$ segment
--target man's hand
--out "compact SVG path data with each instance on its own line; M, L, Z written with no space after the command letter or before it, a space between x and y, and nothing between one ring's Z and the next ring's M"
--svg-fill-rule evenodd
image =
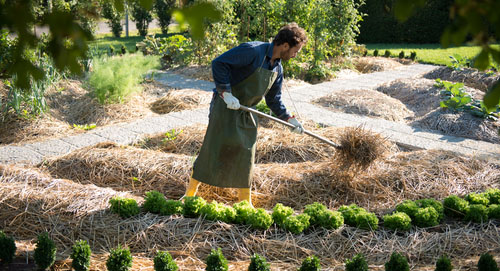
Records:
M240 104L238 99L235 97L229 92L222 92L221 96L226 104L228 109L237 110L240 108Z
M304 128L303 127L298 121L295 117L291 117L286 121L289 123L294 125L296 127L292 128L291 127L291 131L295 133L302 134L304 132Z

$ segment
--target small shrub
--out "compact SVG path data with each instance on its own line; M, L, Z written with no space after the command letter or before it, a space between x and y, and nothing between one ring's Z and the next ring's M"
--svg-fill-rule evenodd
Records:
M286 218L283 224L284 228L289 231L295 234L298 234L302 232L309 227L310 224L309 219L310 219L309 215L305 214L302 214L294 216L293 215Z
M383 218L384 222L384 226L390 229L395 230L408 231L411 227L411 218L406 213L402 212L394 212L396 213L385 215Z
M488 208L485 206L481 204L471 204L467 209L465 217L465 220L470 221L477 223L482 223L487 221L488 219Z
M1 263L6 264L7 264L11 263L15 255L16 249L15 240L11 237L7 236L4 232L0 230L0 257Z
M80 240L76 242L75 243L72 248L72 252L70 256L72 260L72 268L76 271L85 271L89 270L90 266L90 264L91 250L89 245L86 240Z
M419 208L415 214L415 224L420 227L430 227L435 226L439 224L439 215L437 211L432 207L427 207L425 208Z
M384 57L388 57L387 58L391 56L391 52L389 50L385 50L384 55Z
M416 213L419 208L417 204L414 201L410 200L406 200L396 206L396 211L405 213L412 219L414 219Z
M385 270L388 271L409 271L409 265L406 257L398 253L394 252L391 256L389 261L385 264Z
M272 217L265 209L261 208L258 208L248 216L248 224L250 224L253 228L258 229L266 230L267 229L273 224L273 220Z
M444 209L443 205L440 201L433 199L419 199L421 200L416 200L415 203L421 208L432 207L437 211L439 216L438 221L440 221L443 219L444 215Z
M435 271L450 271L453 269L453 265L451 264L451 260L445 255L443 255L437 260L436 265Z
M405 56L405 55L404 51L401 51L398 56L399 59L403 59Z
M352 204L348 206L344 205L339 208L338 211L342 213L342 215L344 218L344 223L351 226L356 226L356 217L358 214L362 212L366 212L366 210L360 207L355 204Z
M306 258L303 261L300 268L299 267L298 271L319 271L321 267L320 265L320 261L318 257L313 255Z
M488 211L487 209L488 217L491 219L500 219L500 205L496 204L491 204L493 205L488 206Z
M306 205L304 211L304 213L308 214L310 217L310 224L313 225L318 225L319 223L320 218L327 209L327 207L321 203L315 202L314 203Z
M158 251L153 261L154 263L154 270L157 271L176 271L178 270L178 266L176 262L173 259L169 252L165 251Z
M284 206L283 204L279 203L278 203L274 206L273 210L272 217L274 221L278 226L282 226L286 218L290 216L294 213L294 210L290 207Z
M251 258L251 261L249 266L248 271L270 271L270 264L267 263L266 259L262 256L258 254L254 254Z
M376 230L378 227L378 223L379 221L377 217L374 213L366 212L360 212L356 217L356 227L367 230Z
M48 232L44 232L39 234L34 252L34 259L37 266L39 270L44 270L50 267L54 264L56 257L56 253L57 249L53 240L49 238Z
M179 215L184 213L184 205L182 201L176 200L167 200L164 207L160 212L161 215L170 215L179 214Z
M470 193L466 195L465 199L471 204L481 204L487 206L489 203L488 197L484 194L472 193Z
M455 195L451 195L451 196L446 197L443 202L445 215L449 216L450 217L461 218L465 216L467 209L469 205L468 201L459 197Z
M111 211L115 213L120 215L120 217L125 218L126 218L139 214L140 210L140 209L135 199L129 198L124 198L116 196L109 200L111 207Z
M373 53L373 56L377 57L379 53L378 49L375 49Z
M410 59L414 61L415 61L417 55L416 51L412 51L410 55Z
M497 264L493 257L488 253L486 253L481 255L479 260L478 263L478 271L498 271L499 269Z
M233 207L236 212L235 223L241 224L245 224L248 223L248 218L254 211L255 213L255 208L247 201L245 200L240 202L233 204Z
M347 259L346 263L345 264L345 271L368 271L368 265L366 260L362 254L357 254L351 259Z
M493 188L495 189L488 189L484 194L488 199L489 200L489 204L500 204L500 189Z
M129 249L127 248L122 248L120 245L116 248L111 250L109 255L106 261L106 266L108 271L125 271L129 270L132 266L132 257Z
M146 192L145 203L144 201L143 207L146 211L157 214L160 214L163 209L165 209L167 200L166 202L165 196L161 193L157 191L148 191L150 192Z
M185 197L184 200L184 215L187 217L196 217L200 215L202 207L206 205L206 201L203 198L196 196L193 197Z
M212 249L206 260L206 271L227 271L228 269L228 262L227 260L222 253L220 248L216 249L218 250Z
M322 214L319 218L319 225L327 229L337 229L341 227L344 223L344 218L341 213L337 211L327 210L322 213Z

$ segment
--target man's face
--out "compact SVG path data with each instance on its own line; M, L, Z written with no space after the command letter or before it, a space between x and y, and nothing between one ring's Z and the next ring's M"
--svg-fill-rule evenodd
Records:
M281 52L281 53L280 57L282 61L287 61L291 59L291 58L295 58L298 52L302 49L303 45L303 43L300 43L296 45L293 47L289 47L288 43L285 43L286 45L285 50ZM286 49L287 47L288 49L287 51Z

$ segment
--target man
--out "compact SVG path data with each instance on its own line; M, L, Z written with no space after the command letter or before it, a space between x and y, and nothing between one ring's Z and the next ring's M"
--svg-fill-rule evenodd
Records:
M274 114L295 126L292 132L303 133L302 125L292 116L288 113L281 99L281 90L283 79L283 68L281 62L295 57L307 41L306 32L295 23L291 23L281 28L272 43L262 42L252 42L244 43L224 53L212 61L212 71L216 87L210 108L209 121L202 147L193 167L193 173L184 196L195 196L200 182L220 187L239 188L239 201L247 200L251 204L251 196L250 187L254 162L258 120L256 115L239 109L241 104L250 107L255 107L263 97Z

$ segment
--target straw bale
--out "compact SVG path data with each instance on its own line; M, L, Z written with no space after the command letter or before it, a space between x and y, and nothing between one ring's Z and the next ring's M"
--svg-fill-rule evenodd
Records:
M439 108L428 113L411 124L411 125L427 129L435 130L447 135L457 136L462 137L485 141L493 143L500 143L500 120L495 121L476 117L465 111L457 112L453 112L450 110Z
M439 78L443 80L455 82L461 82L468 86L479 90L485 92L492 87L494 83L500 79L500 73L496 72L494 75L489 75L485 72L478 71L477 69L468 68L464 68L459 70L455 70L449 67L440 67L433 70L422 76L425 78L432 79L434 80Z
M196 108L202 105L208 105L210 102L212 97L212 93L210 92L193 89L182 89L176 90L172 89L164 96L151 103L151 110L156 113L163 114Z
M413 114L401 101L374 90L364 89L353 89L351 90L337 91L333 93L315 100L314 102L319 104L333 111L375 117L398 122L403 122L407 118L411 118Z
M391 58L379 57L360 57L358 58L354 58L353 61L355 67L359 72L364 73L369 73L395 69L404 65L399 62Z
M191 66L183 67L179 67L171 70L172 72L183 76L200 80L210 81L213 82L213 78L212 74L211 65L189 65Z

